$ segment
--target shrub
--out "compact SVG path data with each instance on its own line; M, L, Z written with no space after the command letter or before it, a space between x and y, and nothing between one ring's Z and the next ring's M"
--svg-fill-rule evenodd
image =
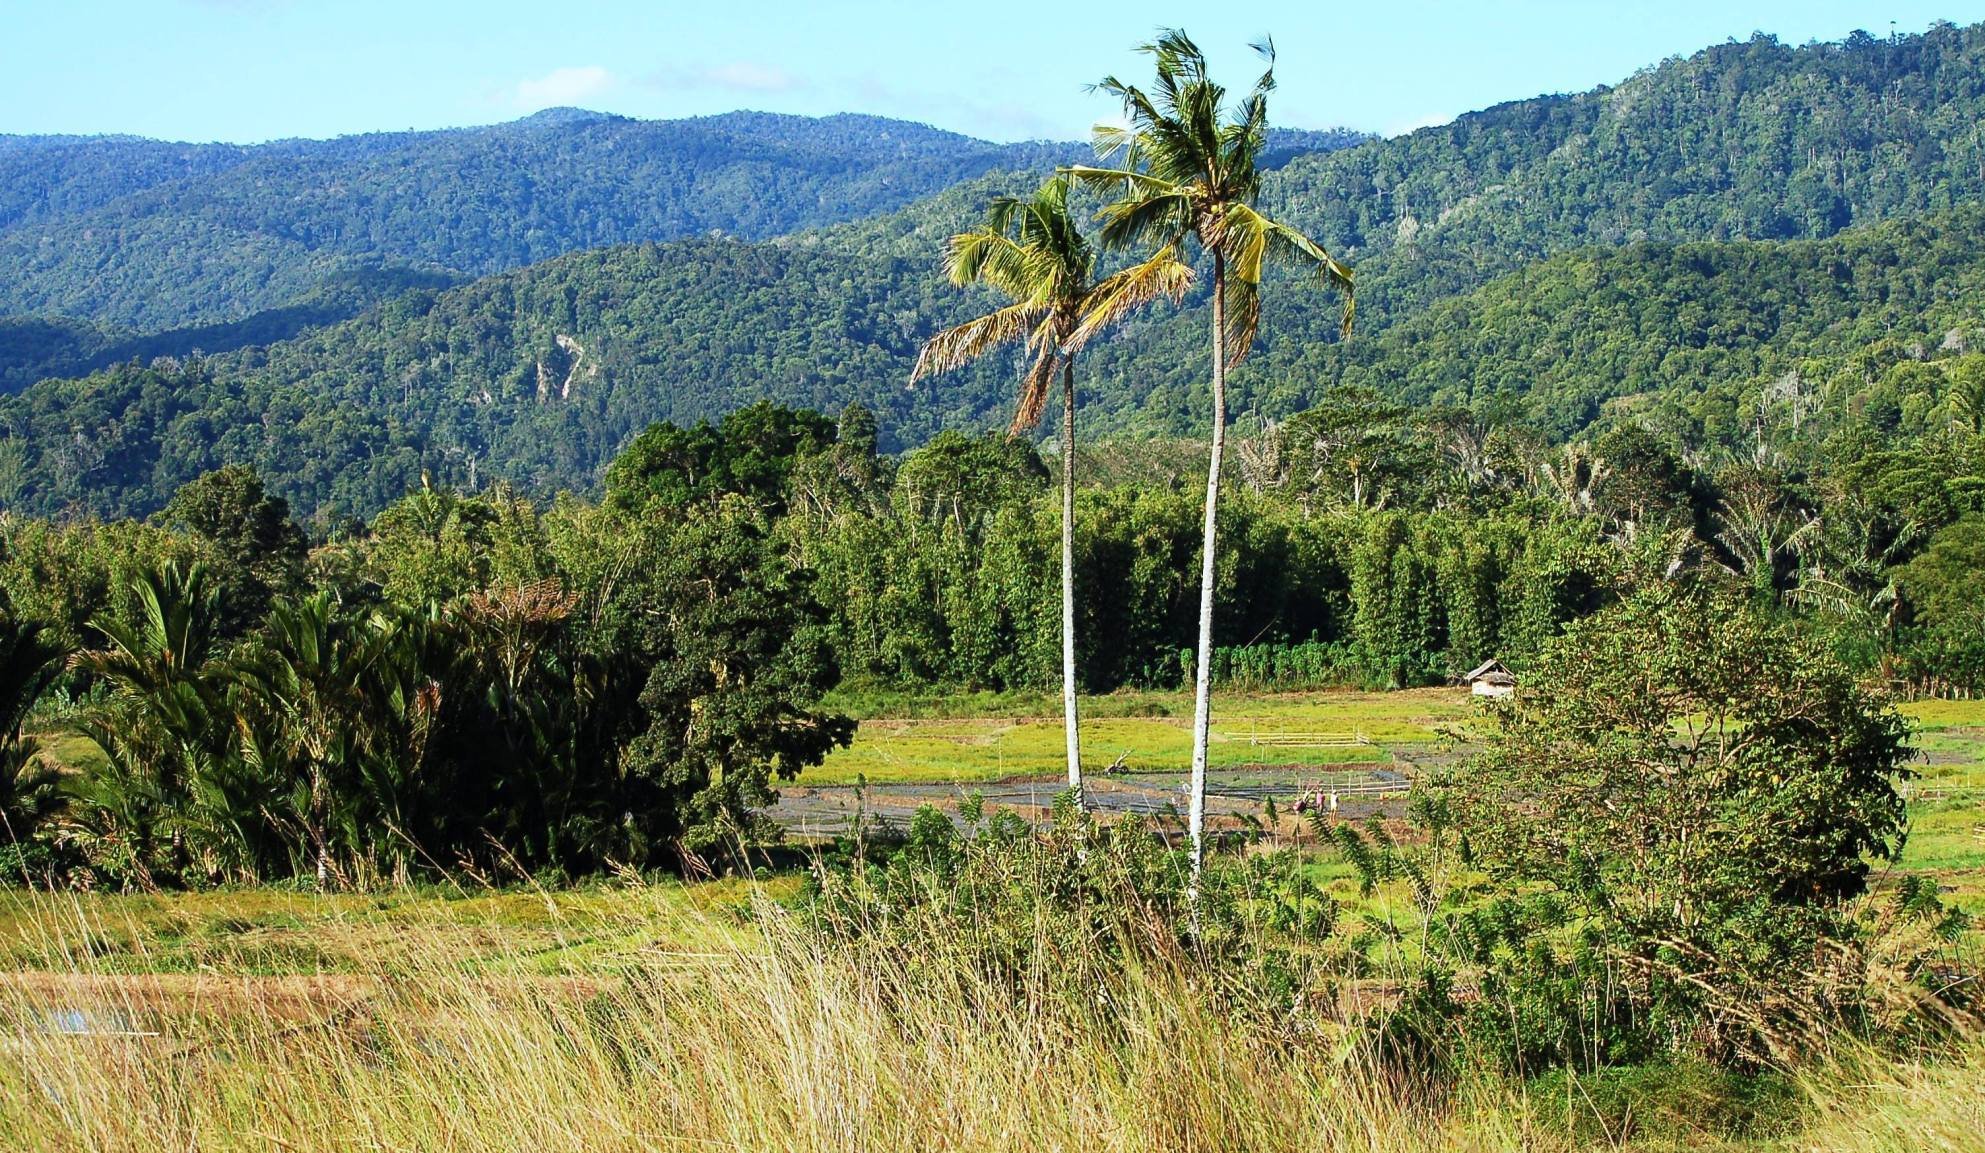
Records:
M1721 1063L1768 1061L1797 1046L1807 1025L1854 1017L1863 995L1863 934L1845 904L1868 888L1869 861L1897 858L1907 819L1895 785L1908 775L1907 726L1887 701L1860 686L1821 645L1732 595L1660 586L1573 627L1545 652L1516 698L1492 712L1486 748L1443 788L1468 849L1503 895L1446 916L1438 927L1445 954L1480 974L1473 1033L1513 1062L1601 1064L1687 1051Z
M1331 936L1338 905L1308 877L1294 851L1220 855L1209 860L1196 901L1190 892L1187 860L1139 816L1102 823L1063 795L1048 825L1038 830L1012 811L987 812L974 798L962 805L958 821L930 806L918 811L903 836L847 844L839 861L819 863L807 904L813 926L833 939L879 942L894 955L940 957L992 976L1019 995L1092 999L1137 969L1188 970L1232 1005L1285 1013L1321 976L1314 945Z

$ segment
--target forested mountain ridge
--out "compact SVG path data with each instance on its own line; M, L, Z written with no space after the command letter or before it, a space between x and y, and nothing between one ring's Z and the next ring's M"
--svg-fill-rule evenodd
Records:
M17 391L39 380L83 375L119 362L220 353L290 339L310 330L355 317L382 302L416 289L434 290L465 282L468 277L431 269L361 266L330 274L289 301L236 320L191 325L141 335L105 329L89 322L0 316L0 395Z
M1367 148L1293 160L1269 183L1270 206L1353 259L1391 250L1459 250L1498 261L1491 273L1564 248L1642 240L1779 239L1830 235L1853 224L1947 207L1985 189L1985 27L1941 24L1921 35L1878 40L1861 33L1844 42L1790 46L1764 35L1720 45L1643 70L1614 87L1503 104Z
M174 180L223 172L249 158L249 148L227 144L184 144L124 136L25 136L0 134L0 231L24 222L86 212L128 195Z
M1359 266L1360 316L1367 324L1420 307L1550 254L1586 246L1666 241L1826 237L1856 224L1949 208L1985 191L1985 27L1940 24L1922 35L1791 46L1763 34L1654 65L1613 86L1501 104L1401 136L1291 156L1264 181L1264 207ZM903 255L971 222L987 193L1011 188L1011 178L947 191L894 212L790 238L785 243L827 244L851 252Z
M1641 393L1726 387L1896 331L1932 349L1978 314L1978 193L1985 188L1985 27L1938 26L1924 36L1788 47L1762 36L1667 62L1609 89L1502 105L1409 136L1290 156L1268 178L1267 205L1358 264L1359 337L1336 344L1337 301L1305 287L1271 285L1260 350L1234 380L1235 410L1271 419L1303 410L1338 383L1368 384L1397 399L1514 402L1561 436L1579 430L1610 400ZM38 386L0 408L0 499L41 511L133 512L155 507L176 484L222 462L250 462L302 511L364 516L425 475L463 485L504 478L536 491L592 487L612 452L650 420L710 417L759 399L832 410L857 399L877 412L886 446L912 446L944 427L989 425L1004 418L1007 365L997 362L908 391L903 384L917 344L974 304L937 275L944 236L973 218L992 194L1024 187L1032 177L993 166L894 212L754 244L727 238L579 253L439 294L419 290L347 323L258 349ZM1202 305L1150 312L1086 353L1081 369L1091 429L1118 434L1193 429L1205 418ZM628 123L573 113L517 130L589 133ZM849 117L827 123L867 140L875 124ZM1042 146L1035 168L1066 146Z
M912 441L947 425L982 420L1005 389L991 365L976 388L904 389L908 366L930 318L951 315L962 302L920 262L863 260L721 239L603 249L569 256L440 293L412 291L357 319L280 343L220 356L119 367L76 381L47 381L0 403L0 458L14 453L18 468L0 465L0 504L48 511L68 507L112 516L152 506L151 493L224 462L249 460L305 510L370 514L427 474L454 484L504 477L537 491L591 487L604 463L625 439L657 419L689 420L768 396L826 408L858 395L874 401Z
M1447 299L1558 253L1648 241L1828 238L1849 227L1974 203L1985 185L1985 27L1945 25L1916 36L1791 46L1761 35L1664 62L1611 87L1503 104L1407 135L1332 152L1296 156L1265 179L1264 207L1354 263L1357 273L1360 342ZM1135 351L1144 413L1160 415L1152 429L1168 431L1205 418L1204 304L1195 300L1184 318L1154 313L1134 321L1122 338L1097 350L1105 378L1134 371L1122 357ZM1314 347L1335 340L1336 301L1301 290L1271 293L1259 368L1237 378L1239 408L1286 414L1335 376L1287 375L1291 362L1335 357ZM994 176L883 215L782 239L862 254L935 254L993 193L1015 190L1014 178Z
M762 400L829 410L857 400L875 411L897 446L918 443L945 427L994 425L1006 417L1011 367L1001 358L910 390L903 385L921 340L971 307L920 262L714 240L586 252L439 293L415 291L356 319L285 342L195 361L120 367L77 381L48 381L0 404L0 503L37 512L143 513L159 506L179 484L223 463L249 463L301 512L326 517L370 514L425 478L474 488L500 477L537 493L594 488L609 457L652 420L688 422ZM1946 343L1985 343L1985 208L1973 207L1809 241L1645 244L1570 253L1519 271L1364 340L1343 344L1277 340L1241 373L1248 405L1264 416L1297 412L1343 383L1414 402L1496 403L1562 435L1582 429L1607 401L1641 392L1686 397L1784 372L1809 356L1850 356L1876 340L1925 357ZM1189 428L1194 392L1155 370L1151 341L1132 334L1107 344L1081 368L1090 428L1102 434ZM1269 326L1300 323L1302 314L1271 304Z
M649 121L565 110L486 128L370 135L249 147L178 145L120 139L8 138L0 148L0 172L9 176L0 214L0 314L75 318L114 328L152 330L241 317L290 302L333 273L362 265L400 265L482 275L593 247L722 233L756 239L887 210L994 169L1047 166L1076 154L1072 144L998 145L915 124L852 114L819 119L746 112L677 121Z

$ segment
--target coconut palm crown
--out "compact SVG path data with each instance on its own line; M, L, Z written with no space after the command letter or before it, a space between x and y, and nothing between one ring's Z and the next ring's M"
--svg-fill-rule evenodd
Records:
M1258 322L1261 278L1275 264L1313 275L1346 295L1340 331L1348 337L1354 317L1353 272L1301 231L1271 219L1256 208L1264 180L1260 162L1267 145L1267 98L1274 89L1274 44L1266 39L1252 46L1269 64L1245 98L1228 115L1225 88L1210 79L1202 52L1183 31L1169 30L1138 49L1154 58L1156 77L1151 93L1110 76L1094 87L1122 101L1125 124L1097 124L1091 138L1099 158L1118 167L1070 166L1065 173L1114 197L1101 211L1101 240L1106 248L1150 247L1178 252L1192 238L1223 266L1217 279L1225 325L1224 352L1231 367L1251 351Z
M1056 375L1092 337L1160 296L1180 300L1192 281L1192 270L1177 259L1177 248L1163 245L1151 258L1096 282L1097 252L1070 213L1071 180L1057 175L1028 197L1000 197L991 202L982 226L951 237L946 257L946 274L955 285L987 284L1011 302L992 312L936 334L922 348L911 375L912 383L962 366L1000 346L1022 338L1032 359L1018 397L1012 428L1016 433L1039 424Z

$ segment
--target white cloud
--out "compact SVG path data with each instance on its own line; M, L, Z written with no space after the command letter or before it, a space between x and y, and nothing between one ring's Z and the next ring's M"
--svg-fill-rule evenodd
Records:
M667 90L695 89L740 92L776 92L791 91L806 86L800 78L777 66L747 61L735 61L730 63L697 67L671 67L652 74L645 79L651 87Z
M710 85L723 88L754 91L784 91L799 86L796 78L784 70L777 67L745 62L735 62L707 69L704 75Z
M1420 129L1440 126L1452 122L1455 118L1453 114L1445 113L1433 113L1399 121L1387 126L1381 134L1388 138L1409 134Z
M608 90L615 84L615 77L608 69L597 65L558 68L540 77L524 80L517 84L513 96L514 103L528 112L550 107L579 104Z

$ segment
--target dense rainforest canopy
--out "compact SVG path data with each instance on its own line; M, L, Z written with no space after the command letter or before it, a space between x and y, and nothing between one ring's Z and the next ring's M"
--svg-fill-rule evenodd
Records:
M1058 502L1042 459L1024 440L947 432L898 459L879 454L874 415L853 406L836 419L759 403L712 424L652 426L607 469L603 499L536 503L501 485L477 495L424 486L315 547L251 471L233 465L185 484L152 520L57 523L0 513L0 618L13 649L38 653L111 762L91 779L100 864L120 876L202 879L280 874L322 859L342 868L422 869L412 846L486 864L492 837L527 867L582 870L708 854L751 830L770 789L847 738L849 723L819 705L828 690L1047 689L1060 678ZM1680 454L1637 424L1559 447L1539 428L1459 407L1399 407L1368 390L1341 388L1304 415L1241 442L1218 577L1215 681L1255 689L1441 684L1493 655L1525 671L1567 626L1651 587L1710 586L1796 631L1859 675L1915 692L1985 691L1985 569L1977 555L1985 513L1985 355L1813 364L1815 387L1726 404L1706 393L1697 418L1750 423L1762 451ZM1200 498L1189 481L1200 457L1176 441L1104 447L1077 502L1078 675L1085 690L1181 686L1192 672Z
M9 138L0 160L13 173L0 224L0 388L25 390L0 404L0 502L37 513L147 514L203 470L244 462L317 526L373 514L424 476L472 490L503 480L536 495L598 489L608 459L654 419L692 423L761 399L829 411L858 400L875 413L886 449L1003 422L1001 363L906 392L901 381L919 342L975 305L941 289L934 275L942 238L971 220L992 190L1021 188L1073 146L995 146L895 122L752 116L654 124L573 112L487 129L238 147ZM1372 387L1392 400L1494 404L1564 440L1625 408L1662 407L1703 389L1761 388L1813 357L1845 358L1886 339L1927 356L1978 345L1976 194L1985 186L1985 28L1940 25L1920 36L1791 47L1762 36L1659 64L1606 89L1503 105L1391 140L1302 132L1272 140L1263 206L1358 265L1360 335L1339 348L1334 305L1304 293L1271 293L1260 354L1234 381L1238 413L1265 421L1301 413L1339 383ZM1087 427L1110 433L1178 434L1203 419L1199 300L1182 317L1154 312L1090 351L1083 370ZM1709 448L1691 429L1660 428L1682 452ZM220 247L191 265L174 265L188 245ZM616 240L643 243L558 256Z
M471 857L499 814L505 843L544 865L585 869L721 841L773 784L847 735L820 697L834 687L1044 689L1058 679L1057 508L1038 447L1004 436L1015 364L1000 357L906 388L919 346L989 302L936 276L943 239L1074 149L992 145L893 122L742 115L660 125L567 111L497 128L233 148L111 139L0 141L0 308L0 503L0 589L15 651L82 654L48 677L118 722L99 737L115 764L176 759L198 790L120 800L129 868L268 873L317 857L405 865L379 828ZM1855 671L1920 692L1985 689L1978 545L1985 504L1984 28L1936 27L1922 36L1792 48L1763 36L1652 67L1609 89L1504 105L1392 140L1290 132L1269 139L1261 205L1357 262L1358 332L1341 338L1339 301L1270 284L1258 350L1233 377L1238 436L1225 478L1214 676L1256 687L1434 684L1497 655L1521 670L1567 626L1645 586L1685 578L1733 588L1826 644ZM1192 662L1201 447L1177 438L1206 419L1203 290L1099 338L1082 353L1076 605L1082 687L1178 686ZM188 857L204 798L289 814L259 842L208 830L233 858ZM178 275L183 243L219 245ZM469 765L501 762L518 775L483 780Z

